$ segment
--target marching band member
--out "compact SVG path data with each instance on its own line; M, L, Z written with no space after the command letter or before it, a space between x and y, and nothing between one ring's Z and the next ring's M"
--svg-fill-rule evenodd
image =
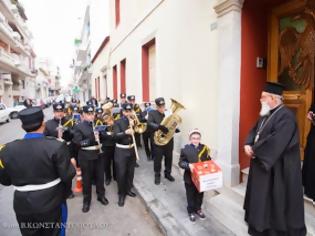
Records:
M138 117L139 120L143 120L142 119L141 115L142 111L139 105L140 104L137 104L135 100L135 96L133 95L129 95L127 98L129 103L131 103L135 112ZM138 148L141 147L142 147L141 142L141 134L137 133L135 133L135 137L137 146Z
M94 106L88 105L83 107L83 122L74 127L74 136L73 141L79 148L78 158L80 163L82 173L83 185L83 205L82 212L88 212L90 208L91 198L92 179L96 174L96 186L97 200L101 202L101 204L106 205L108 204L108 200L105 198L104 175L104 162L103 158L100 158L100 152L101 148L99 134L95 131L93 121L94 123Z
M101 137L102 147L104 159L105 179L105 185L109 185L112 179L116 180L116 172L114 160L115 148L115 140L113 127L114 123L114 119L111 111L108 113L105 112L103 119L106 125L106 129L105 130L101 132Z
M164 174L165 178L172 182L176 181L175 180L171 173L172 168L173 152L174 143L173 138L165 145L158 145L153 141L153 152L154 150L153 156L154 164L155 180L155 184L158 185L160 184L160 179L161 165L163 156L165 156L165 169ZM156 102L157 109L149 112L148 121L148 125L152 131L153 129L152 136L153 136L155 131L160 130L166 134L169 132L168 128L160 124L165 116L165 101L163 97L158 97L160 98L155 99L155 104Z
M151 137L151 133L152 133L150 129L148 127L147 129L142 135L144 145L147 158L148 161L152 161L152 145L150 137ZM145 110L142 112L141 116L143 117L143 121L147 122L149 112L153 110L153 109L150 102L147 102L143 105L145 106Z
M19 117L22 122L22 128L27 132L23 139L16 140L5 145L0 152L0 183L7 186L13 185L15 190L13 203L16 216L20 229L22 235L65 235L65 227L63 227L67 219L67 209L66 200L71 191L70 184L75 174L75 169L70 163L70 155L68 149L64 143L56 140L54 137L45 137L43 133L45 128L43 111L38 107L33 107L22 110L19 114ZM39 227L32 227L35 223Z
M125 199L126 195L131 197L135 197L136 195L132 190L134 174L136 159L135 147L133 141L132 135L134 135L134 131L132 127L134 122L130 118L132 114L132 104L126 103L123 106L123 115L120 119L115 122L114 127L114 132L116 141L115 156L116 175L118 186L118 191L119 199L118 204L120 207L124 206Z
M54 103L53 106L54 118L46 122L45 125L44 135L54 137L61 141L65 141L71 155L71 162L76 164L77 163L75 159L76 154L75 153L75 148L72 142L73 134L72 135L72 130L74 125L74 121L70 119L66 118L65 109L65 105L62 103ZM72 192L70 196L69 194L69 198L73 198L74 194Z
M120 106L121 108L123 104L127 103L126 96L126 94L125 93L121 93L120 96Z
M201 219L205 219L205 216L201 209L203 198L203 192L199 192L192 181L191 176L191 172L193 171L193 167L192 163L201 162L211 160L210 153L210 149L205 145L201 143L201 132L197 129L193 129L189 134L189 138L190 144L185 145L185 146L181 151L179 163L180 167L185 170L184 175L184 179L185 187L186 191L187 203L188 204L187 209L190 221L194 222L196 219L195 214Z

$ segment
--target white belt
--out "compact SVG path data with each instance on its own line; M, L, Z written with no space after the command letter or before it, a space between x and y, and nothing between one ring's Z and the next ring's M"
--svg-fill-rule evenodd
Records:
M135 144L125 145L124 145L116 143L116 147L118 147L124 149L129 149L135 146L133 145Z
M60 183L62 179L58 178L54 180L45 184L32 185L18 186L13 186L15 190L22 192L35 191L47 189L52 187Z
M86 151L90 151L99 150L101 147L101 145L94 145L96 146L82 147L81 149Z

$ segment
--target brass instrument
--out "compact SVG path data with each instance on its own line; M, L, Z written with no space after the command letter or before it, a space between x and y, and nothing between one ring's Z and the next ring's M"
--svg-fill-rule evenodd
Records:
M134 131L139 134L141 134L145 132L147 128L147 123L144 123L140 122L135 111L133 109L132 114L132 118L134 121Z
M100 143L100 139L99 135L100 135L98 130L96 130L96 126L98 126L93 123L95 122L92 122L92 126L94 134L95 140L96 140L98 145L100 149L99 150L99 154L102 154L103 152L102 148L102 144ZM98 135L98 139L97 137Z
M64 129L63 125L61 123L61 119L59 119L59 123L57 129L58 134L57 135L57 139L60 141L64 141L62 138Z
M177 127L182 121L181 117L177 114L180 110L185 109L185 107L174 99L171 99L172 104L171 105L170 109L172 110L172 114L169 116L164 118L160 125L162 125L168 128L169 132L166 134L165 134L160 130L156 131L154 134L154 143L160 146L166 145L172 138L174 134Z
M68 120L65 124L62 125L62 123L61 125L62 119L59 119L59 123L57 128L58 136L57 134L57 139L60 141L64 141L63 137L62 139L63 133L64 131L68 128L73 126L74 124L74 120L72 119Z
M130 135L132 136L133 143L136 156L137 161L138 160L140 159L139 156L136 143L134 134ZM133 129L135 132L135 126L133 126L131 125L131 121L135 121L134 122L136 121L132 118L134 117L128 118L129 120L129 128Z

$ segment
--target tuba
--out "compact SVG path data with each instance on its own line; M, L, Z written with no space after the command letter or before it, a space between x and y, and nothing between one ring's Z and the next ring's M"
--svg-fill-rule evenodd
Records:
M160 130L156 131L154 134L154 141L156 145L162 146L167 144L172 138L174 134L176 129L178 126L182 121L181 117L177 114L179 110L185 109L185 107L174 99L171 99L172 104L171 105L172 114L170 116L166 117L162 120L161 124L169 129L169 133L165 134Z

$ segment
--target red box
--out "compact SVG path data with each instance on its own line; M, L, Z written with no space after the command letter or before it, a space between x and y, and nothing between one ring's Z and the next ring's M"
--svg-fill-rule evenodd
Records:
M215 189L221 188L223 185L223 177L221 168L212 160L211 161L207 161L203 162L193 163L194 168L191 177L192 175L192 180L199 192L209 191Z

